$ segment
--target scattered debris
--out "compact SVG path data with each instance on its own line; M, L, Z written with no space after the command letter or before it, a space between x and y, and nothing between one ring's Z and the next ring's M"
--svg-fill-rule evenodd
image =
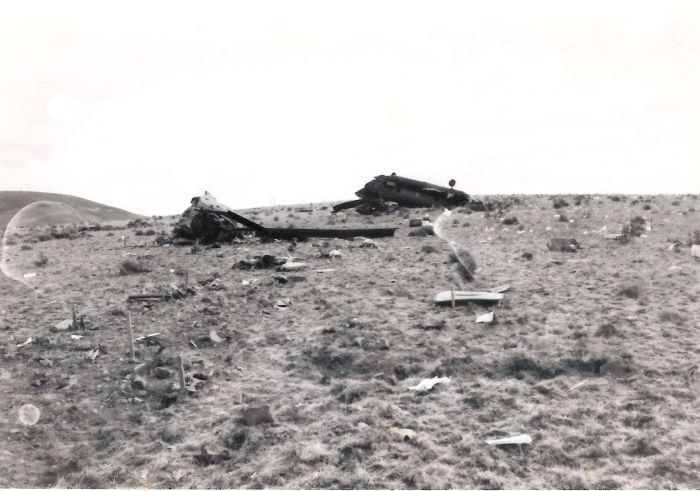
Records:
M568 391L572 391L582 386L591 380L590 378L588 379L586 379L576 384L570 388L569 387Z
M322 253L321 256L323 258L327 258L333 260L337 258L341 258L342 254L339 250L335 249L328 252Z
M528 444L532 443L532 439L529 435L525 434L521 434L515 436L498 439L486 440L486 443L490 445L515 445Z
M72 328L73 326L73 319L64 319L53 327L55 331L66 331Z
M98 348L87 352L89 353L86 354L86 359L92 360L93 362L100 353L100 349Z
M214 331L213 329L209 331L209 339L216 344L219 344L224 342L224 340L217 334L215 330Z
M694 244L692 244L690 252L691 252L691 256L695 258L700 258L700 245Z
M23 273L23 278L27 279L29 278L33 278L37 276L37 273L25 273L24 275Z
M453 299L455 303L476 302L497 302L502 300L506 297L501 293L487 292L453 291L448 291L450 290L437 293L434 298L434 303L439 304L452 303Z
M281 310L284 309L288 308L291 302L287 299L280 299L275 303L274 307Z
M308 269L308 264L301 262L297 262L289 261L277 267L277 271L291 272L302 271Z
M451 379L448 377L434 377L429 379L424 379L418 384L414 386L408 387L409 390L413 390L417 393L426 393L430 391L435 385L442 383L450 383Z
M393 438L398 441L408 441L413 440L417 437L417 433L410 429L401 428L395 427L391 427L390 430Z
M495 322L495 313L496 312L492 311L477 316L476 321L476 323L483 323L490 324Z
M70 338L74 340L79 340L83 338L85 336L79 335L70 335Z
M371 239L367 238L360 243L358 247L363 248L377 248L377 245L375 241Z
M40 411L35 405L31 404L26 404L21 406L18 413L20 423L26 426L32 426L38 422L40 417Z
M580 246L575 239L567 239L555 238L550 240L547 244L547 246L550 251L571 252L576 252L580 247Z
M605 239L610 240L622 241L625 238L625 234L619 233L613 233L611 234L606 234L602 237Z
M33 338L31 337L30 336L27 340L22 343L16 345L17 347L21 347L26 346L32 343L33 342Z
M681 251L681 243L679 242L674 242L669 246L668 250L672 252L680 253Z
M241 260L234 265L233 269L247 270L256 269L267 269L284 264L285 260L277 258L273 255L264 254L266 255L256 256L251 260L247 259Z
M334 272L335 270L335 268L330 268L326 269L323 269L315 270L316 273L327 273Z
M144 340L148 340L149 338L153 338L158 336L162 334L158 332L156 333L154 333L143 336L140 337L135 339L135 342L143 341Z

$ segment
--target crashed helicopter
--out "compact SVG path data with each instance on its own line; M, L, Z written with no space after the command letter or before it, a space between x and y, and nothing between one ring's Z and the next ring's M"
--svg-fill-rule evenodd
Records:
M252 233L266 239L302 239L314 237L323 238L340 238L363 237L372 238L393 236L396 228L331 229L297 228L275 228L265 227L235 212L230 208L218 202L213 195L205 191L203 195L192 198L190 207L185 210L173 229L172 236L177 240L191 241L198 240L204 243L221 242L226 242Z

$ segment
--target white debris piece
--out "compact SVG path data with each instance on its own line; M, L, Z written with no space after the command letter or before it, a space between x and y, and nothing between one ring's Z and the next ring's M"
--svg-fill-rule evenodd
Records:
M61 321L54 326L55 331L63 331L71 329L72 325L72 319L66 319Z
M528 444L532 443L532 439L529 435L525 434L521 434L515 436L498 439L486 440L486 443L490 445L500 445L523 444Z
M215 330L213 330L213 329L209 331L209 337L211 340L213 342L217 344L222 343L224 340L217 334Z
M32 272L33 273L27 273L23 274L23 278L27 279L28 278L33 278L37 276L37 274Z
M418 393L427 392L431 390L436 384L443 383L450 383L451 379L448 377L435 377L428 379L424 379L418 384L414 386L408 388Z
M301 271L307 269L308 265L306 263L298 262L290 262L285 263L278 268L279 271L285 271L289 272L296 271Z
M700 258L700 245L693 244L691 247L691 256L695 257Z
M74 335L70 335L71 339L75 340L79 340L83 338L85 336L79 335L72 334Z
M149 334L135 339L136 342L144 340L148 338L159 336L162 333L157 332L155 333Z
M592 379L588 378L576 384L569 389L567 390L572 391L582 386L591 380Z
M22 347L32 343L33 342L33 338L31 337L30 336L27 340L22 343L15 345L18 347Z
M411 429L407 429L395 427L391 427L390 430L393 438L398 441L409 441L414 439L417 437L417 433Z
M495 313L492 311L477 316L476 321L476 323L485 323L489 324L494 322L495 320Z
M90 351L86 354L86 358L92 360L90 361L94 361L98 355L99 355L100 351L99 349L95 349Z

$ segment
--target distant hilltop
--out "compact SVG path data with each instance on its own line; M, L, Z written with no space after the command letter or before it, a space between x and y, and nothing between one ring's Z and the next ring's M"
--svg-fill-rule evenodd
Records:
M56 225L66 223L72 223L78 220L89 223L101 223L135 219L141 216L140 215L75 196L52 193L21 191L0 191L0 234L9 221L22 209L26 219L22 222L31 225Z

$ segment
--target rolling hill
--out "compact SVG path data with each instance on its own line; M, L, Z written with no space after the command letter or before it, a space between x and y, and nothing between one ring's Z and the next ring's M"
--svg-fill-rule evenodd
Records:
M21 191L0 191L0 230L4 230L6 225L18 211L29 205L36 204L27 212L31 212L31 225L48 225L72 222L76 216L82 217L83 221L99 223L133 219L139 217L139 215L117 208L74 196L52 193ZM42 212L46 212L45 221L42 221Z

